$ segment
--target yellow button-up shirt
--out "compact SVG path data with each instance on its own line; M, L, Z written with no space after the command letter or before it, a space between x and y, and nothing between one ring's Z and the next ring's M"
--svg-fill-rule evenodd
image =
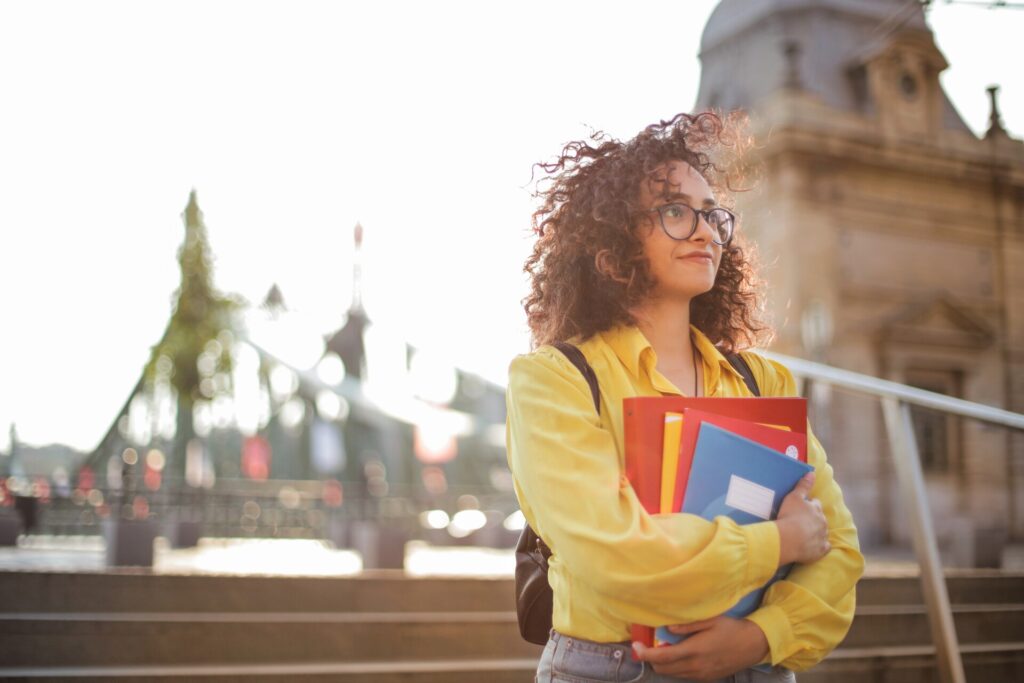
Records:
M553 627L566 635L602 642L627 641L630 623L657 625L692 622L724 613L749 592L765 584L777 569L781 545L775 521L740 526L725 515L709 521L692 514L647 514L624 475L622 399L634 396L680 395L679 390L656 369L656 352L636 327L618 327L577 344L596 373L601 393L601 414L596 414L589 388L580 371L558 350L548 345L512 360L507 391L507 453L518 499L526 519L553 551L548 576L554 594ZM817 472L812 496L820 500L829 525L830 552L815 563L794 566L787 578L769 587L760 608L747 617L765 632L771 652L766 660L800 672L824 658L844 638L855 612L855 585L864 570L856 530L820 443L808 430L808 459ZM751 395L738 372L699 330L690 328L703 363L704 395L730 397ZM743 352L763 396L796 396L794 378L785 367L753 353Z

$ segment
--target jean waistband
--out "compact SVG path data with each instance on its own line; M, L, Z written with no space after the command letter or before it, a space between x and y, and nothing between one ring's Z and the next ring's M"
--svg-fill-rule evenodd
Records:
M559 652L580 651L594 653L600 653L604 656L619 661L624 668L616 671L624 674L629 670L628 676L634 679L645 672L648 664L632 660L632 641L610 642L598 642L566 635L551 628L549 640L553 645L552 657L554 662L560 659ZM745 669L726 679L754 683L795 683L795 678L789 670L781 666L763 667ZM662 680L662 676L656 676L656 680ZM682 679L677 679L682 683L687 683ZM636 675L632 675L635 668Z
M624 650L629 653L632 653L632 642L628 640L616 642L599 642L567 635L563 634L552 628L548 637L557 643L563 640L584 643L593 647L606 647L612 650Z

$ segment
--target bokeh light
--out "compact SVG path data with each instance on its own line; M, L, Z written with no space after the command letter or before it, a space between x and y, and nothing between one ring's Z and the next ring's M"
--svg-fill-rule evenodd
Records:
M316 371L319 378L326 384L333 386L341 384L344 379L346 371L343 361L337 353L332 351L325 354L317 365Z
M346 419L349 413L349 407L348 403L345 399L334 392L326 389L317 393L316 400L317 413L324 419L332 421L342 421Z
M146 465L153 470L158 471L162 471L166 463L166 459L162 451L156 448L153 448L147 452L146 459Z
M525 517L520 509L507 516L502 525L506 530L518 532L523 530L526 525Z
M475 531L484 527L487 521L486 515L481 511L477 509L465 509L456 513L452 518L448 528L449 533L456 538L463 538Z
M436 529L443 529L447 527L451 521L449 515L443 510L436 509L422 512L419 517L421 525L425 528Z

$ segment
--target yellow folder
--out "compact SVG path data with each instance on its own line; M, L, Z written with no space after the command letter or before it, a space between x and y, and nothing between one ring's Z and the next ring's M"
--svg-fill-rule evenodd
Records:
M664 513L671 513L673 504L677 470L679 459L679 451L683 421L683 413L666 412L664 416L664 425L660 505L659 512Z

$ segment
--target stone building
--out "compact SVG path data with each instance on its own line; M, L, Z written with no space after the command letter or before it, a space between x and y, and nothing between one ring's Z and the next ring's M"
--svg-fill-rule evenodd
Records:
M701 41L702 78L695 109L743 109L750 114L761 175L755 189L737 198L745 232L757 243L769 287L769 306L778 334L773 350L1018 412L1024 412L1024 145L1003 130L993 90L991 125L981 140L969 130L940 86L939 75L948 64L936 46L920 3L903 0L723 0L708 20ZM919 409L914 416L940 545L948 552L972 537L1024 539L1024 435ZM829 452L866 547L908 543L909 529L901 509L879 403L862 397L818 391L813 394L812 418Z

